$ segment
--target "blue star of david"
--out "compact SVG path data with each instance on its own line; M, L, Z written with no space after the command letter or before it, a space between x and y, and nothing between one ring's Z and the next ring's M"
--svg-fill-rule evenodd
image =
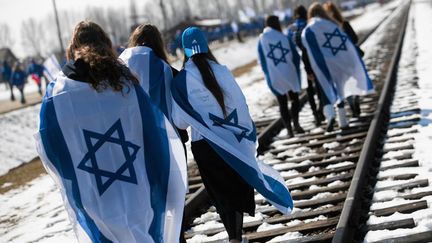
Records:
M253 130L249 133L249 129L238 124L238 116L237 111L235 108L225 119L217 116L213 114L209 113L209 117L213 122L213 126L222 126L220 127L227 126L234 127L239 129L242 131L239 133L232 132L238 141L239 142L241 142L243 138L251 141L255 141L256 139L256 129L254 125L252 123Z
M273 62L276 67L280 62L287 63L286 56L289 52L289 49L284 48L282 45L281 41L279 41L279 42L274 45L274 44L269 43L270 49L269 53L267 55L268 58L272 59ZM275 57L275 53L273 52L277 49L279 49L281 53L280 57L279 58Z
M324 33L326 40L326 41L323 45L323 47L331 49L332 54L335 56L338 52L339 51L345 51L347 50L346 46L346 42L348 37L340 32L338 28L336 28L333 33ZM338 37L340 38L340 42L339 46L333 46L331 41L333 38L334 37Z
M89 173L94 174L98 191L100 196L117 180L135 184L137 184L137 179L133 163L136 159L136 155L140 147L137 145L125 140L125 135L119 118L106 132L107 133L101 134L83 129L83 133L88 151L84 156L77 168L85 171ZM121 146L125 160L121 166L114 172L104 170L99 168L96 158L96 152L106 143L112 143ZM118 137L112 135L117 132ZM94 142L92 144L92 138ZM89 160L91 162L87 164ZM107 179L104 182L103 179Z

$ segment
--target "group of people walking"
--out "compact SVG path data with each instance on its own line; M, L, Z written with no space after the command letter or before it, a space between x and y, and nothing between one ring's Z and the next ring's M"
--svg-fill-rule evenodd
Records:
M37 149L45 167L60 187L65 204L79 241L108 242L173 242L184 241L182 230L183 211L187 186L187 172L185 143L190 139L186 130L190 129L191 149L210 199L227 231L230 242L242 242L243 214L255 215L254 188L282 213L287 214L293 210L293 201L284 180L277 171L256 158L256 129L249 112L245 97L228 68L219 63L211 51L202 31L195 27L189 27L182 33L182 45L185 56L182 69L178 71L169 65L161 35L156 26L149 24L139 25L130 36L128 48L117 58L108 35L98 24L83 20L75 28L66 52L67 62L53 82L49 84L41 106L39 131L36 135ZM329 54L319 53L319 44L311 42L310 32L319 40L316 26L321 24L345 37L338 24L317 14L315 3L309 11L309 24L298 28L288 36L283 34L277 17L270 16L259 42L259 58L271 91L276 95L284 122L290 136L294 133L304 133L299 121L300 59L310 59L309 85L308 94L318 91L321 106L330 106L356 93L347 92L343 82L348 76L337 79L336 74L330 66L323 72L323 63L331 63L324 58ZM322 121L322 110L329 120L335 118L316 106L313 96L310 100L318 124ZM344 48L339 49L351 50L353 44L345 39ZM287 105L288 95L292 101L291 112ZM350 83L363 82L354 78ZM296 48L302 49L301 58Z
M7 61L3 61L3 63L1 67L2 79L7 85L10 91L10 97L11 101L15 101L15 96L13 90L15 86L19 90L21 97L20 102L25 105L26 101L24 92L24 88L28 77L34 80L38 87L38 92L42 95L42 86L41 88L42 79L44 79L44 69L43 65L39 64L34 60L32 59L25 70L20 62L15 62L12 68Z
M260 38L258 45L259 60L269 87L277 98L282 119L290 137L294 136L293 131L300 133L304 132L299 123L299 95L301 88L300 54L303 62L307 80L307 92L308 100L314 116L316 125L319 126L325 117L327 121L326 132L332 132L336 118L335 105L337 109L339 126L343 129L349 127L344 106L344 99L348 100L353 117L359 117L361 112L359 100L359 96L373 92L373 85L367 73L362 59L363 51L357 46L358 38L351 26L342 16L337 7L332 2L328 2L323 5L314 2L310 7L308 12L304 6L298 6L294 11L295 22L288 27L285 34L282 30L278 18L274 16L267 17L266 26ZM291 101L291 111L289 111L287 101L288 95ZM318 107L315 98L316 93L319 99Z

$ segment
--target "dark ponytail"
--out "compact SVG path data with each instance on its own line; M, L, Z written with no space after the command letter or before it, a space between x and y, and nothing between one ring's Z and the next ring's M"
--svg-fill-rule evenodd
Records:
M196 54L191 57L192 60L199 70L203 80L205 86L212 94L216 99L223 112L225 118L226 112L224 100L224 96L223 91L219 85L209 62L209 60L213 61L216 63L218 63L216 59L213 55L209 49L208 53L202 53ZM187 60L185 58L185 63Z

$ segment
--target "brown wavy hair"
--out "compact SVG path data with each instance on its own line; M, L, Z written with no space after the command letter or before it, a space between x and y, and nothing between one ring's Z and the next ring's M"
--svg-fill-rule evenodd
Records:
M112 43L108 36L102 28L94 22L88 21L81 21L76 25L70 42L67 48L66 55L68 61L81 59L89 66L89 74L86 81L90 83L95 90L102 91L109 87L116 91L121 92L125 86L139 84L138 80L122 62L117 57L112 46Z
M156 26L149 24L141 24L133 31L129 39L128 43L128 47L145 46L151 48L156 55L163 60L168 63L168 59L165 51L163 38L160 32Z
M333 3L329 1L325 3L324 2L323 8L329 13L331 17L342 25L345 20L342 15L338 7Z
M337 24L337 22L331 17L328 14L325 10L322 5L317 2L316 2L312 4L311 4L308 10L308 20L309 20L314 17L318 17L324 19L326 19L333 22Z

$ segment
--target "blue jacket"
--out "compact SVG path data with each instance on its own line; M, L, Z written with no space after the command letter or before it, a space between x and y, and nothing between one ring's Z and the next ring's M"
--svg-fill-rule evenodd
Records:
M27 72L29 73L27 74L35 74L40 77L44 76L43 75L44 67L42 65L34 63L30 63L32 64L29 64Z
M26 77L27 77L26 73L23 71L19 70L12 73L11 81L12 85L19 86L24 85Z

